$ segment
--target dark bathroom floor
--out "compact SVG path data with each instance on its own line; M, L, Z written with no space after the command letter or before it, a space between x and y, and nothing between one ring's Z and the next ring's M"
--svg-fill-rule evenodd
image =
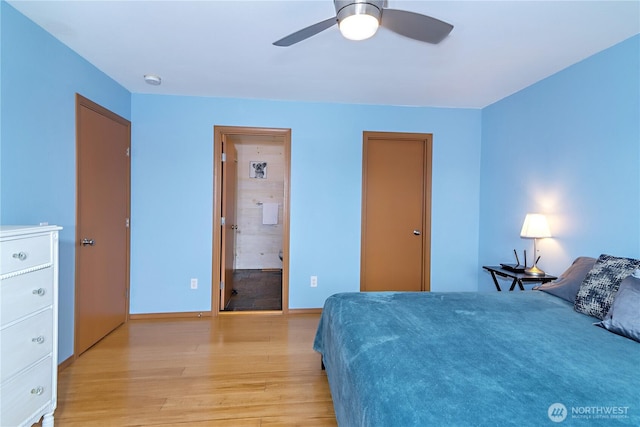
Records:
M234 292L225 311L275 310L282 310L282 270L276 270L244 269L244 270L235 270L233 288Z

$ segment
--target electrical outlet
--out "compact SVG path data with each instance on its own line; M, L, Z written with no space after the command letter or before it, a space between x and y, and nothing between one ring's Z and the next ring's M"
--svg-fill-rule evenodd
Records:
M318 277L316 276L311 276L310 279L310 286L313 287L317 287L318 285Z
M198 287L198 279L196 278L192 278L190 282L190 285L191 289L197 289Z

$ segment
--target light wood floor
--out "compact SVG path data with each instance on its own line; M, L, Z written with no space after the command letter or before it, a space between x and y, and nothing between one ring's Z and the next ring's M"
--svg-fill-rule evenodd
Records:
M336 426L331 397L325 373L320 368L320 356L311 348L319 316L310 314L278 315L243 315L231 314L212 318L188 320L133 320L118 329L85 353L59 374L58 408L55 414L55 427L76 426L264 426L288 425L311 426Z

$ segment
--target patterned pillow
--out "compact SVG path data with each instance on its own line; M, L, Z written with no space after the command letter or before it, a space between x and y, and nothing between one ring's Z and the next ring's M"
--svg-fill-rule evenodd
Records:
M608 312L611 306L616 293L622 280L631 274L638 268L640 268L640 260L635 259L618 257L602 254L598 259L583 281L577 294L574 304L574 309L578 312L585 314L590 315L602 320Z

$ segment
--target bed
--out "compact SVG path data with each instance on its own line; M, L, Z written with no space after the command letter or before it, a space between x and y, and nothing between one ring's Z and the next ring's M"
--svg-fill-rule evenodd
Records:
M327 375L339 426L459 426L553 425L556 421L568 425L640 425L640 342L593 324L603 320L576 311L574 302L551 293L536 290L512 293L415 293L409 292L343 293L330 296L324 305L313 347L320 353Z

